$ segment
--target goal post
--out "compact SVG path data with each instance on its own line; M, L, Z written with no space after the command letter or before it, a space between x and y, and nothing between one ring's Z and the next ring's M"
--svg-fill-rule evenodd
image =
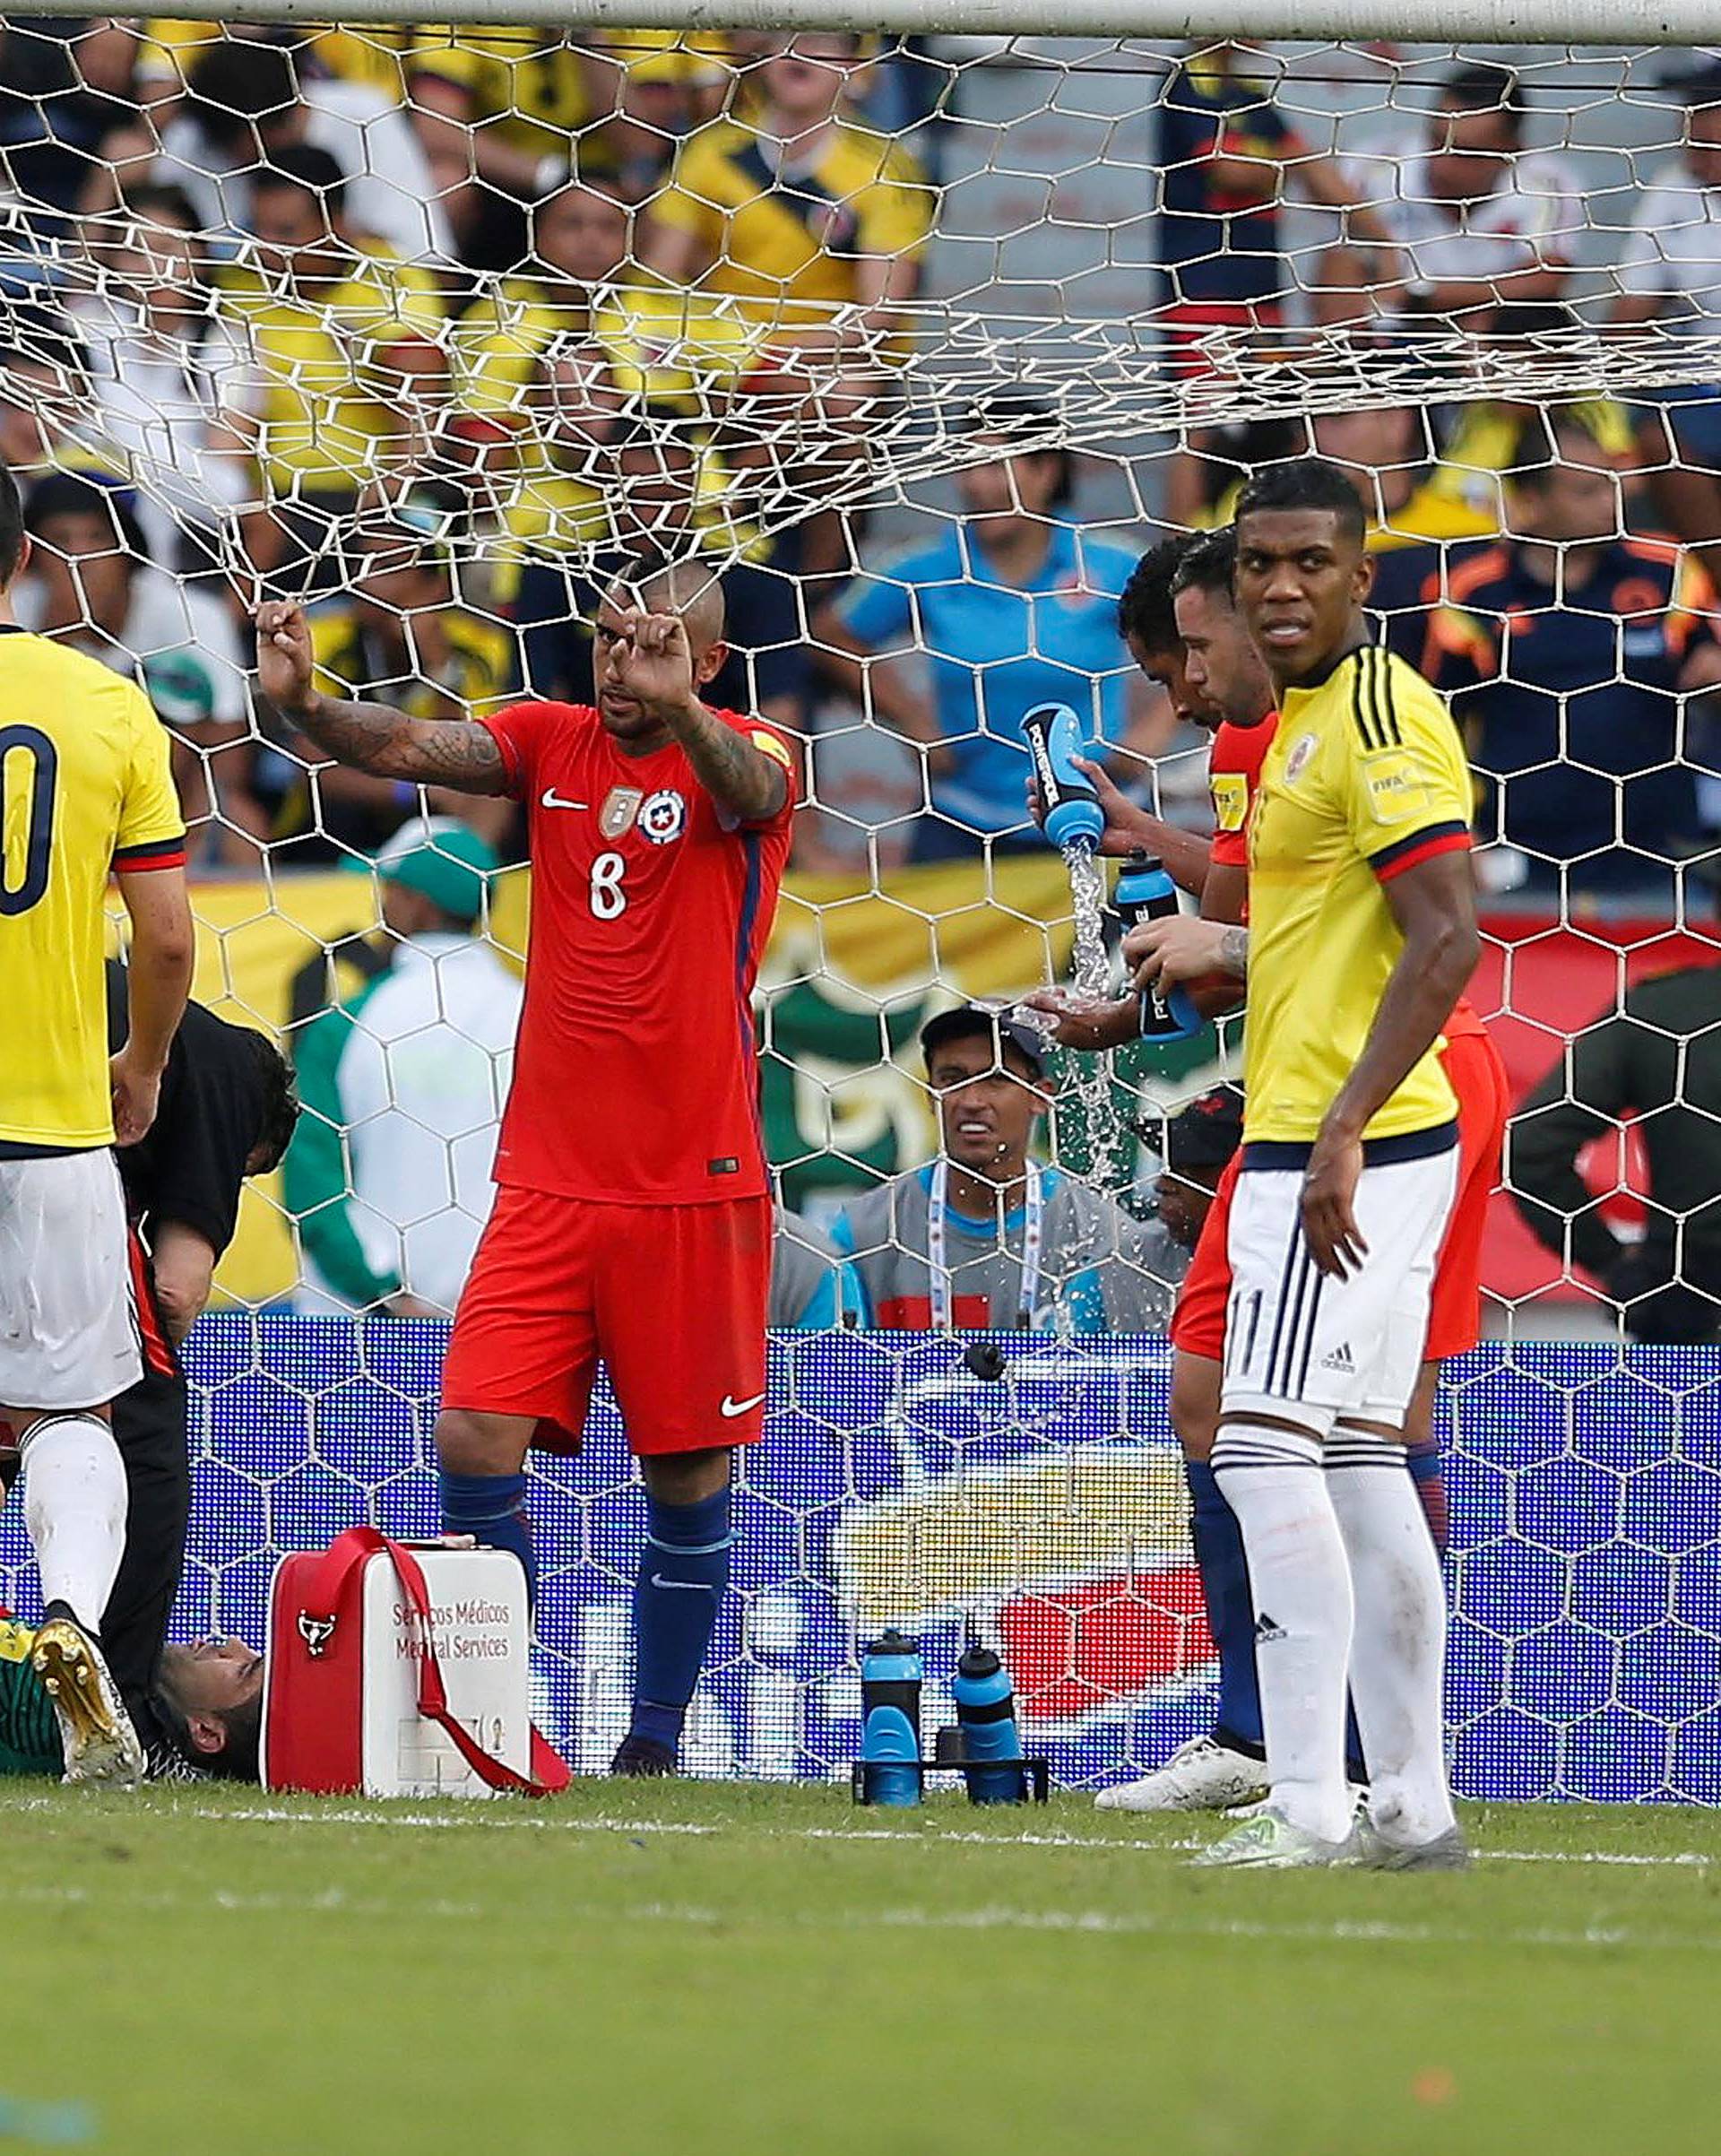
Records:
M1195 9L1176 0L1066 0L1053 22L1030 22L1018 0L869 0L864 30L890 36L938 35L1037 40L1051 37L1196 41L1234 36L1258 43L1291 39L1399 39L1443 46L1454 43L1699 48L1715 29L1713 15L1696 0L1636 0L1610 13L1604 40L1594 10L1572 0L1375 0L1362 22L1345 0L1258 0L1232 15L1227 7ZM843 0L727 0L715 11L692 0L584 0L577 27L552 0L513 0L500 12L491 0L445 0L427 20L450 23L541 25L576 39L583 30L603 32L632 29L699 33L719 29L768 32L855 30L855 10ZM186 0L177 13L199 21L324 26L329 13L297 0ZM340 22L396 27L403 13L392 0L343 0ZM57 19L80 14L73 0L47 0L32 13Z
M253 1192L192 1354L199 1520L182 1622L255 1635L272 1557L362 1518L423 1533L441 1323L415 1316L414 1237L470 1197L468 1137L435 1096L471 1078L470 1040L414 1069L394 1043L382 1102L349 1085L324 1018L337 1002L358 1034L399 939L383 908L405 849L447 918L521 966L532 871L510 805L356 784L254 697L245 614L264 588L307 601L326 687L444 720L485 714L522 694L590 698L592 617L617 568L696 558L727 584L731 700L799 737L805 808L757 998L762 1128L781 1199L817 1242L894 1184L880 1284L776 1339L770 1442L744 1468L745 1588L725 1616L695 1761L705 1771L826 1775L854 1741L856 1638L894 1622L922 1630L935 1693L973 1625L1005 1646L1035 1727L1073 1782L1139 1767L1202 1725L1213 1678L1168 1417L1170 1251L1140 1296L1027 1292L1026 1217L1003 1229L1008 1294L956 1302L998 1352L971 1358L942 1326L921 1230L944 1187L921 1029L959 1000L1004 1004L1070 973L1077 931L1065 866L1027 827L1021 719L1063 701L1173 849L1213 829L1205 736L1144 679L1118 630L1118 601L1141 555L1175 530L1224 524L1250 472L1309 453L1344 463L1368 509L1381 635L1452 697L1475 771L1485 955L1474 998L1506 1057L1519 1123L1485 1240L1486 1339L1442 1383L1456 1522L1453 1724L1471 1795L1720 1797L1716 1616L1691 1583L1717 1533L1721 1168L1702 1182L1721 1078L1699 1004L1721 950L1721 240L1707 255L1704 156L1721 157L1721 50L1691 0L1598 14L1571 0L1268 0L1241 12L1077 0L1049 28L1006 0L747 1L591 0L575 24L541 0L453 0L409 31L395 1L195 0L117 58L61 0L26 32L37 59L65 23L61 85L0 144L0 449L19 477L35 550L23 619L140 680L169 728L192 833L201 996L293 1052L313 1140ZM638 1496L607 1394L585 1459L535 1477L547 1549L545 1719L588 1766L611 1746ZM1167 1121L1238 1068L1235 1028L1053 1065L1033 1158L1119 1236L1152 1236ZM860 38L812 157L762 117L788 36ZM368 1132L391 1115L447 1135L398 1218L366 1179ZM1475 171L1427 179L1457 79L1469 116L1510 115ZM30 1605L19 1520L0 1511L0 1603ZM1618 1082L1623 1026L1661 1051L1656 1099ZM1234 99L1190 82L1222 46L1243 52ZM500 1061L471 1085L493 1131Z

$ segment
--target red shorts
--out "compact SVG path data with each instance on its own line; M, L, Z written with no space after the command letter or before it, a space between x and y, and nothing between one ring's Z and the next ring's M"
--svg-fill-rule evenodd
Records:
M1510 1093L1504 1065L1490 1036L1479 1030L1449 1040L1441 1059L1458 1101L1459 1163L1457 1198L1436 1269L1425 1360L1443 1360L1475 1347L1480 1336L1481 1255L1489 1202L1497 1185ZM1178 1299L1170 1332L1178 1351L1222 1362L1231 1278L1228 1253L1229 1212L1241 1162L1241 1153L1224 1170Z
M1425 1360L1441 1361L1474 1347L1480 1338L1482 1251L1490 1201L1499 1182L1505 1131L1510 1104L1509 1079L1500 1052L1485 1032L1480 1030L1451 1037L1442 1055L1443 1065L1458 1101L1459 1167L1454 1208L1436 1268Z
M1228 1241L1230 1207L1241 1165L1241 1148L1224 1170L1205 1221L1189 1268L1180 1286L1172 1320L1171 1338L1176 1350L1217 1362L1223 1361L1226 1315L1231 1286Z
M600 1360L608 1370L631 1449L636 1455L659 1455L755 1442L761 1436L766 1381L765 1319L772 1251L772 1207L766 1197L697 1205L617 1205L502 1187L457 1309L442 1377L444 1407L536 1418L535 1444L558 1452L577 1451Z

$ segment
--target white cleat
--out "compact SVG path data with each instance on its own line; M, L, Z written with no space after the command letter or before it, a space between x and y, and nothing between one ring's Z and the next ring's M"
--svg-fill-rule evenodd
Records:
M1325 1840L1293 1824L1270 1805L1189 1859L1194 1866L1217 1868L1308 1868L1330 1866L1338 1862L1349 1841Z
M1264 1763L1203 1735L1185 1743L1156 1771L1142 1778L1102 1790L1094 1799L1098 1809L1134 1813L1168 1813L1227 1810L1264 1800L1269 1788Z
M93 1640L69 1617L51 1617L38 1630L31 1651L31 1662L49 1697L61 1732L65 1782L133 1787L143 1781L146 1757L113 1680Z
M1336 1861L1343 1866L1395 1872L1419 1871L1461 1871L1470 1868L1473 1857L1461 1831L1457 1825L1420 1844L1397 1843L1384 1837L1365 1814L1359 1815Z

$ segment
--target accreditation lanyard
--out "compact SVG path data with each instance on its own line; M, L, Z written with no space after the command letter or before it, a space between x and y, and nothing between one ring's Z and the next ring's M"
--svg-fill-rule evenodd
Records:
M953 1330L953 1279L947 1260L947 1230L948 1162L940 1156L934 1166L931 1183L928 1244L932 1325L936 1330ZM1019 1303L1014 1329L1029 1330L1038 1303L1043 1243L1043 1184L1040 1168L1030 1165L1026 1176Z

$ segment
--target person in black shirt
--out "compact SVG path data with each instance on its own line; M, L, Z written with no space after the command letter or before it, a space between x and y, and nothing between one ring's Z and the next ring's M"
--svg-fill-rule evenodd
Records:
M1622 1310L1630 1337L1645 1343L1697 1344L1721 1338L1721 1125L1710 1105L1721 1098L1721 967L1696 965L1642 981L1627 991L1622 1009L1575 1034L1566 1052L1518 1109L1510 1128L1507 1185L1531 1233L1567 1267L1581 1266ZM1628 1115L1634 1116L1647 1157L1648 1190L1642 1241L1627 1244L1613 1232L1578 1168L1579 1156L1595 1141L1613 1141Z
M156 1121L143 1141L117 1154L132 1222L132 1267L145 1376L114 1404L114 1431L128 1481L128 1511L125 1552L102 1624L103 1650L155 1771L169 1751L184 1751L184 1714L156 1690L167 1628L183 1570L191 1499L186 1383L177 1348L211 1295L214 1267L234 1236L243 1182L280 1164L298 1114L287 1065L263 1034L231 1024L189 1002L165 1071ZM126 1025L125 971L117 962L108 965L109 1040L114 1051L123 1043ZM230 1764L243 1772L242 1745Z

